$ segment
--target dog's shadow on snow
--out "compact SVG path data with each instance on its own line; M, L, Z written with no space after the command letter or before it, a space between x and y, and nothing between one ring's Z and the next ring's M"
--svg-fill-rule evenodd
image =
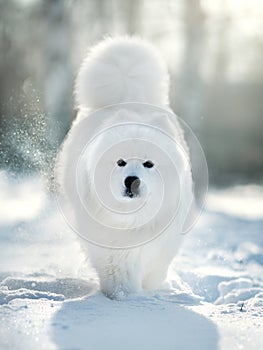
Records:
M64 302L61 308L54 316L51 324L53 340L59 349L81 350L88 349L95 350L112 349L117 350L121 349L132 350L138 349L149 350L191 350L195 349L218 350L218 330L212 321L180 304L177 297L173 295L136 295L121 301L111 300L100 294L96 293L82 299Z

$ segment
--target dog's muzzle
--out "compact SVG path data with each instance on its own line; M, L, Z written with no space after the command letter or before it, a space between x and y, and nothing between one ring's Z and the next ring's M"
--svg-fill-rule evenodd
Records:
M138 195L139 193L139 189L141 181L140 180L137 176L129 176L124 179L125 190L125 195L131 198Z

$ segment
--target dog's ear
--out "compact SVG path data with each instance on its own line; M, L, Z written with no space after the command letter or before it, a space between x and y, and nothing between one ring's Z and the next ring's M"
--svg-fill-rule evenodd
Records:
M184 133L179 121L177 117L174 113L168 112L166 113L161 111L157 111L152 114L151 124L152 126L157 128L161 131L173 138L182 146L187 155L189 152L188 147L184 137Z
M172 135L173 134L172 132L174 128L174 126L169 115L164 112L158 111L157 111L152 114L151 123L152 121L152 126L160 128L163 131L167 133Z

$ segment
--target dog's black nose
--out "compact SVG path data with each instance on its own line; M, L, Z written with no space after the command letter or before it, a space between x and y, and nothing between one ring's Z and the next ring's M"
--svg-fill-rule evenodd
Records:
M138 189L138 188L140 184L140 179L136 176L129 176L125 179L124 183L127 189L135 190Z
M134 195L136 195L141 182L139 178L136 176L130 176L126 177L124 182L126 189L126 194L130 196L131 198Z

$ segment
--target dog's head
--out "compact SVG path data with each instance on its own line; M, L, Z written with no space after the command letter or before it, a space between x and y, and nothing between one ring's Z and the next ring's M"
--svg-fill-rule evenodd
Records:
M143 118L140 114L133 113L124 110L120 110L111 118L107 120L106 128L94 137L92 142L89 143L82 157L82 164L85 164L85 172L90 181L89 186L97 192L107 193L121 203L125 202L138 201L150 196L151 200L161 201L163 193L164 182L170 187L170 191L174 192L179 185L178 173L182 174L187 171L189 171L187 161L187 153L180 143L180 138L169 137L169 132L172 136L172 131L173 127L165 115L156 114L152 120L153 125L141 123ZM171 178L167 184L167 176L169 173ZM164 130L170 131L165 134Z
M161 199L163 190L163 181L161 173L164 171L164 166L169 168L169 164L165 165L163 160L159 156L154 140L156 132L151 131L151 136L144 126L136 125L128 125L108 130L97 138L87 149L85 153L84 160L86 167L85 171L89 180L90 192L95 191L99 198L104 202L104 198L107 202L110 197L118 202L120 206L124 204L127 206L133 202L142 202L148 200Z
M163 215L173 216L180 204L181 196L185 197L183 181L190 182L189 165L182 147L159 129L145 124L132 122L123 124L118 123L108 127L98 134L94 138L87 146L80 159L80 164L78 173L79 191L82 201L88 212L93 214L94 219L103 222L111 223L113 227L137 227L158 217L157 213L163 208ZM187 184L187 193L189 187Z

